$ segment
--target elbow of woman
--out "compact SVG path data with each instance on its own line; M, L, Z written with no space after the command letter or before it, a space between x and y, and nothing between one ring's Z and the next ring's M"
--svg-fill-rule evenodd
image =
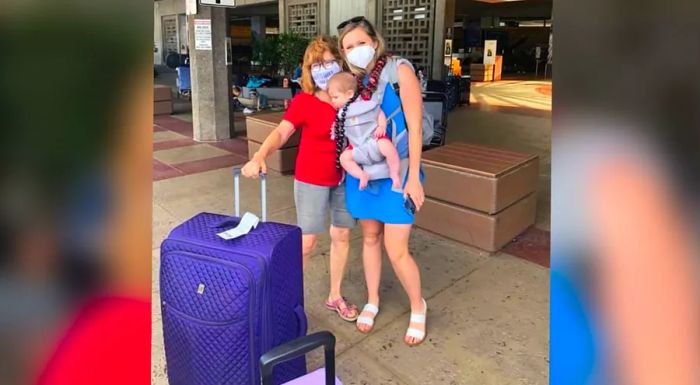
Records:
M275 132L278 136L281 145L285 144L293 134L295 129L293 125L289 122L283 120L276 129L273 133L274 136Z

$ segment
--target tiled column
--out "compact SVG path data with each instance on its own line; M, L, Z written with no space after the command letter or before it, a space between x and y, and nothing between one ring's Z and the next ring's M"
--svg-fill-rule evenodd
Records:
M197 14L188 17L192 87L193 138L197 141L214 141L231 138L233 124L230 93L230 76L226 61L226 40L228 24L226 8L203 6L199 5ZM212 46L211 50L197 49L195 44L194 25L196 19L211 19L211 35Z

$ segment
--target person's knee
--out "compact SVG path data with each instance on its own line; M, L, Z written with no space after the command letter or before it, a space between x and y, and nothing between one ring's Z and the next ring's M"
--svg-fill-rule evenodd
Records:
M391 263L395 265L399 263L405 259L410 257L410 255L408 249L403 247L401 248L392 249L388 248L387 250L387 254Z
M398 159L398 153L396 147L389 141L384 139L380 139L378 142L378 148L381 154L388 159Z
M350 228L341 228L332 226L330 229L331 242L336 245L349 244L350 236Z
M313 238L309 238L305 239L302 245L302 251L304 258L308 258L315 248L317 241L315 237Z
M394 148L393 144L388 140L381 138L377 140L377 145L381 152L387 152Z
M385 235L386 250L391 263L395 265L410 257L408 242L410 229L408 230L403 230L400 232L395 231L395 229L390 229L389 233Z
M381 233L377 232L365 232L363 235L363 242L365 247L374 247L380 244L381 238Z

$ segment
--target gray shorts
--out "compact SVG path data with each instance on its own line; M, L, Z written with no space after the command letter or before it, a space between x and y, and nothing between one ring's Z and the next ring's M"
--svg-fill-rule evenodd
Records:
M346 208L345 197L345 184L336 187L318 186L294 180L294 193L297 215L297 221L298 225L302 230L303 234L316 234L328 231L327 220L330 210L331 223L333 226L341 228L353 228L356 222L351 216Z

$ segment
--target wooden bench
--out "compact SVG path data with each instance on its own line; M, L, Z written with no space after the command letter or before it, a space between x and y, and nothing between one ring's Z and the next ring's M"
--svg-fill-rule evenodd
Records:
M278 126L282 119L284 112L268 112L250 115L246 117L246 137L248 144L249 157L259 150L263 142L272 131ZM294 172L296 158L298 151L300 136L300 131L296 131L284 146L268 156L266 163L268 168L285 174Z
M454 143L425 152L423 158L426 200L421 210L416 216L416 226L445 237L492 252L496 252L529 227L534 224L536 213L536 193L539 175L539 160L537 155L525 154L472 144Z

